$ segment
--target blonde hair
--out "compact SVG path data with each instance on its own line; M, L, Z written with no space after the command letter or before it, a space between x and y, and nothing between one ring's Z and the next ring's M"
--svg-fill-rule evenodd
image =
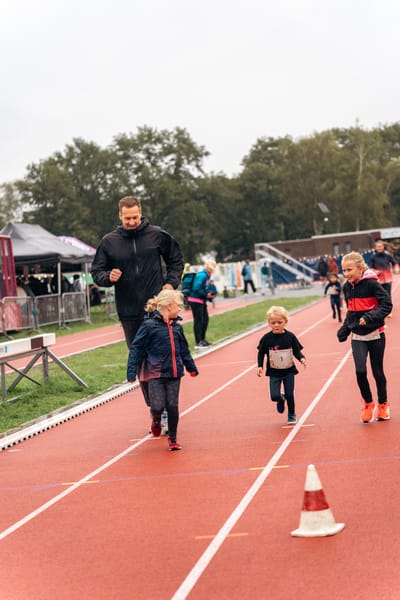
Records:
M216 267L216 261L212 259L208 259L205 263L205 267L206 271L212 274L215 271Z
M342 264L346 262L352 262L354 263L363 270L367 270L368 266L365 262L362 255L360 253L353 251L343 256L342 260Z
M180 306L183 302L183 296L181 292L177 290L163 289L158 295L148 300L144 309L148 312L153 312L156 310L161 311L169 305L176 302Z
M283 318L286 322L287 323L289 318L287 310L284 307L280 306L271 306L267 312L266 314L267 320L268 322L272 316L278 316Z

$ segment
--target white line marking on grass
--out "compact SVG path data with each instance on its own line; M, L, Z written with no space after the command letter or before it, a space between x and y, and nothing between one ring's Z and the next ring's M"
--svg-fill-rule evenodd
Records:
M350 348L338 366L325 383L317 395L313 400L298 422L293 428L252 485L211 542L175 593L170 600L185 600L207 567L208 565L245 511L271 472L282 455L284 453L303 424L322 397L346 362L351 353Z

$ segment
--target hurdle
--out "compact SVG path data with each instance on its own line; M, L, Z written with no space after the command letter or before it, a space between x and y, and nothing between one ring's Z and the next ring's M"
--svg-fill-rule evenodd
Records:
M49 379L49 358L61 368L76 382L83 387L88 387L86 383L52 352L48 347L55 344L56 338L54 333L50 333L21 339L9 341L0 344L0 366L2 397L3 402L7 400L7 394L13 390L23 378L25 378L38 385L42 384L27 374L41 357L42 362L44 382ZM11 364L12 362L29 356L33 356L26 366L20 369ZM6 382L6 366L18 375L7 388ZM9 402L16 399L8 399Z

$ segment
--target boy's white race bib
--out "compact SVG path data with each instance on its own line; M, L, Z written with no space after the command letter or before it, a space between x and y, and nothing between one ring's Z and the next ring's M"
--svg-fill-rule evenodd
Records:
M280 369L286 369L291 368L294 364L293 353L292 349L284 349L280 350L269 350L269 360L271 368Z

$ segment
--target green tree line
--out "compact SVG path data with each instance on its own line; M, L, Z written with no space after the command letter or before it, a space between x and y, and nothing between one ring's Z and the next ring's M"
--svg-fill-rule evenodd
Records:
M118 134L109 146L102 148L98 144L77 138L64 148L38 163L28 165L25 178L0 185L0 225L4 226L10 219L38 224L58 235L72 235L95 247L103 235L118 225L117 201L125 195L137 194L142 200L144 213L152 222L165 228L179 240L186 259L193 263L201 254L214 251L220 261L251 257L254 243L307 237L318 234L397 226L400 220L400 122L367 130L357 126L347 129L333 129L295 140L289 136L277 138L263 137L258 139L243 159L240 173L231 178L222 173L206 173L203 164L209 153L205 147L197 144L185 129L159 130L146 126L138 128L135 134Z

